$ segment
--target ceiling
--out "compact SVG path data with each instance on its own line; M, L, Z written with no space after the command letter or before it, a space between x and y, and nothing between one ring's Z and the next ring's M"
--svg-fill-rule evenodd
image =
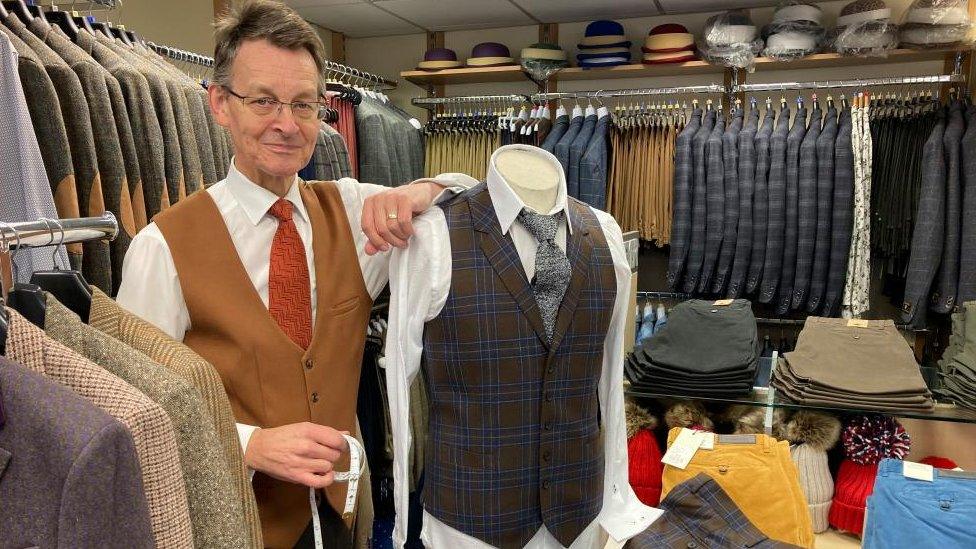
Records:
M447 31L583 21L598 19L629 18L684 13L718 11L739 7L753 7L775 5L777 0L331 0L284 0L306 19L325 28L342 33L353 38L405 34L433 31Z

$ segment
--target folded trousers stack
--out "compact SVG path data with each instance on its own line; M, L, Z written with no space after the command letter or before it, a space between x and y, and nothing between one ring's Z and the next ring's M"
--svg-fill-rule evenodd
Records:
M749 300L717 301L688 300L674 307L664 328L642 344L627 360L625 371L634 388L657 393L720 398L740 396L751 392L756 374L760 350L758 343L756 322Z
M942 385L938 392L947 399L966 407L976 409L976 301L971 301L963 304L962 311L952 314L952 334L949 339L949 345L944 353L939 365Z
M800 334L795 351L785 354L785 361L780 361L774 372L772 385L792 400L807 405L840 407L889 412L931 410L933 401L911 349L891 320L855 320L808 317Z

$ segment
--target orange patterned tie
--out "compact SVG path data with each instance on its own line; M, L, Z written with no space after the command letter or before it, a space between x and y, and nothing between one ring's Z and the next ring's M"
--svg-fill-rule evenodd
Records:
M299 235L293 219L293 205L285 199L278 199L268 212L280 221L272 243L270 258L269 289L269 313L287 336L303 349L307 349L310 344L312 336L311 301L310 278L304 245Z

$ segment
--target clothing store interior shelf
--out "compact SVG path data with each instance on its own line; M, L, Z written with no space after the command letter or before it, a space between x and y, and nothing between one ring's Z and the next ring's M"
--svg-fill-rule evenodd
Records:
M891 411L880 412L879 411L837 406L808 405L793 402L786 398L774 393L773 398L769 399L765 389L755 390L749 395L744 395L740 397L717 397L689 396L657 393L652 391L631 389L628 385L624 391L628 397L636 398L682 400L691 400L721 404L738 404L798 410L802 409L823 411L840 414L877 413L901 418L920 419L926 420L976 424L976 410L971 410L954 404L938 402L931 411L920 411L916 410L899 412Z
M783 70L842 67L943 60L946 54L966 50L954 49L942 49L922 50L898 49L892 51L885 57L858 57L844 56L834 53L815 54L795 61L785 62L762 57L756 59L756 71ZM573 81L627 78L641 78L703 74L721 75L726 71L724 67L698 60L681 63L653 65L632 64L606 68L591 68L571 67L559 71L556 76L560 81ZM518 65L446 69L435 71L414 70L402 72L401 77L419 86L523 81L529 78Z

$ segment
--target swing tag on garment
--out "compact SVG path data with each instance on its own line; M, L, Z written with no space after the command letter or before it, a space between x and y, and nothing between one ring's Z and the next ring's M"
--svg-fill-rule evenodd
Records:
M847 323L847 327L868 328L870 325L868 320L860 319L849 319Z
M932 465L925 464L907 461L903 461L903 473L904 477L923 481L932 482L934 481L934 469Z
M334 482L348 482L347 493L342 516L343 520L354 513L356 504L359 481L365 469L365 449L359 441L350 435L343 435L348 444L350 452L350 470L346 472L340 472L334 473ZM323 549L323 537L315 490L310 487L309 492L309 501L312 513L313 529L315 549Z
M718 300L713 303L714 306L726 306L731 305L734 301L734 299L720 299L722 300Z
M683 427L681 431L662 458L662 463L676 467L682 470L686 468L696 453L702 445L705 439L704 435L712 435L709 433L697 432Z

